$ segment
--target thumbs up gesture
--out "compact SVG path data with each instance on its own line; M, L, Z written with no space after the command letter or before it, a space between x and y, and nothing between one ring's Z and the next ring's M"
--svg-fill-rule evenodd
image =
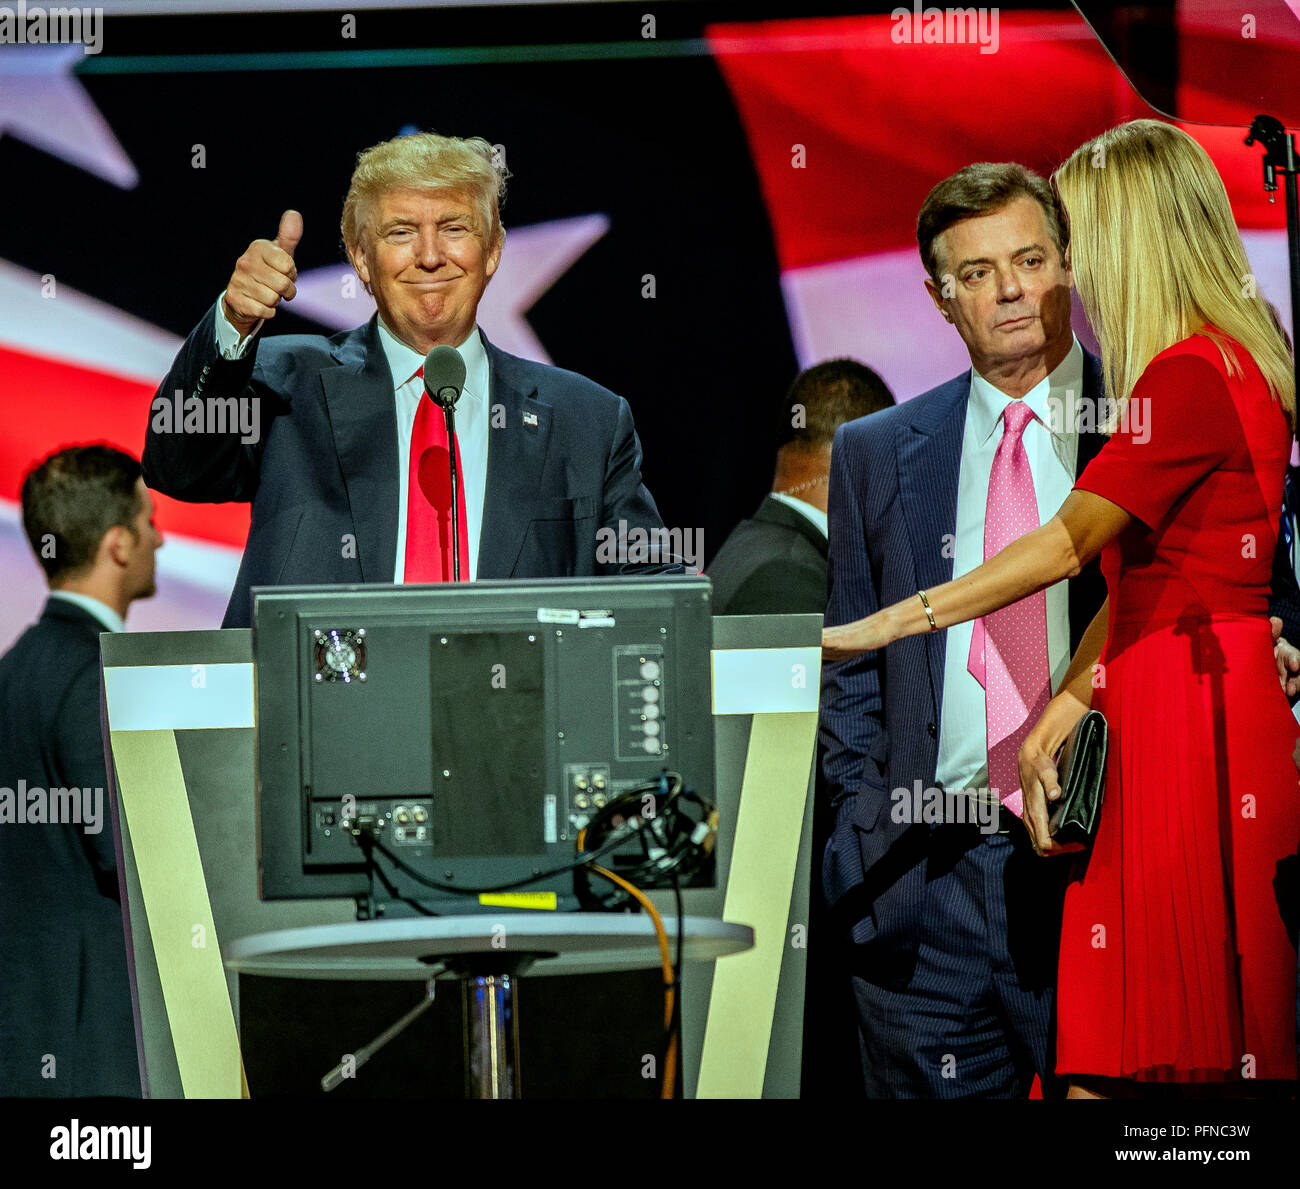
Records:
M303 222L300 213L289 209L282 214L275 240L259 239L252 242L237 262L222 299L224 313L243 338L254 330L260 321L273 317L280 300L292 300L296 293L297 270L292 256L303 233Z

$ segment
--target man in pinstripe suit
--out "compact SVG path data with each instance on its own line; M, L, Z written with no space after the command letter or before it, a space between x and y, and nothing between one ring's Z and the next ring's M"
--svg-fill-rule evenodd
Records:
M837 820L822 866L826 897L851 940L864 1076L869 1097L1025 1097L1037 1073L1053 1095L1051 1024L1061 900L1069 863L1036 858L1023 827L990 791L985 692L971 659L972 624L899 642L856 659L825 666L822 695L821 762ZM972 569L984 559L985 511L994 509L989 482L1009 406L1022 401L1033 413L1022 434L1041 521L1053 516L1083 466L1100 449L1101 367L1073 337L1063 229L1047 182L1017 164L969 165L939 184L926 199L918 220L918 241L934 304L968 347L973 369L901 405L843 426L834 439L831 476L828 626L846 623ZM1045 654L1054 688L1105 596L1096 564L1046 594Z

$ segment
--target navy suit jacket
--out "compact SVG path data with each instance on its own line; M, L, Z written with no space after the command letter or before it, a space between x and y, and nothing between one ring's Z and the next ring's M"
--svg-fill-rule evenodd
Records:
M392 583L395 564L399 498L396 413L391 374L374 317L364 326L332 336L257 336L242 360L222 360L215 344L215 304L184 344L155 398L232 398L258 400L259 440L243 444L238 433L159 432L166 424L152 413L142 461L148 486L178 499L200 502L252 501L250 533L223 626L249 626L251 587L297 584ZM483 336L489 362L492 418L477 577L488 579L581 576L678 568L674 565L630 566L598 559L598 530L623 531L663 529L658 510L641 480L641 449L627 401L576 373L519 359L494 347Z
M902 954L913 953L923 894L925 844L930 826L893 822L891 790L935 784L947 633L911 636L881 650L823 668L820 737L823 772L836 823L822 862L826 898L859 945L878 942ZM848 623L952 578L954 550L943 545L955 539L959 471L971 376L970 371L911 400L847 424L838 429L832 450L827 625ZM1072 651L1105 599L1105 584L1095 560L1068 587ZM1083 397L1096 399L1103 391L1099 361L1085 351ZM1079 433L1076 476L1106 440L1099 431Z
M100 718L99 620L65 600L49 599L38 623L28 628L0 660L0 787L17 791L21 780L30 788L102 789L101 831L91 834L75 823L0 823L0 1066L0 1097L140 1096L141 1092Z

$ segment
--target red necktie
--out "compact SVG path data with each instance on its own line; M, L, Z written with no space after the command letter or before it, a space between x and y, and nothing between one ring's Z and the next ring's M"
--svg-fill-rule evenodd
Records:
M1051 695L1046 622L1046 593L1041 591L974 622L968 668L985 689L989 780L1003 804L1017 816L1023 815L1017 760L1020 744L1042 714ZM1023 434L1034 413L1021 400L1011 402L1004 411L1004 431L993 461L986 513L984 554L986 561L1012 541L1039 526L1039 512Z
M443 412L422 390L413 427L408 465L408 494L404 582L409 583L433 583L453 581L450 476L448 437ZM457 509L461 579L470 580L463 471L457 443L458 504ZM423 367L415 374L422 379Z

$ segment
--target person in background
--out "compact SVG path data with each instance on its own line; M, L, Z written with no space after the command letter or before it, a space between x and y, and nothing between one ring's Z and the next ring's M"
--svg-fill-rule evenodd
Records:
M751 518L741 522L728 537L706 572L712 581L715 615L824 614L826 601L827 547L827 496L832 438L840 425L895 405L894 395L873 369L848 358L824 361L799 373L787 393L780 413L780 439L772 488ZM819 880L814 880L810 891L801 1096L833 1099L863 1092L860 1068L851 1041L855 1031L844 944L828 918ZM823 794L818 766L811 839L812 854L819 857L834 824Z
M772 488L752 517L739 523L726 540L706 572L713 582L714 614L723 615L824 613L826 600L827 502L832 438L840 425L896 404L892 393L876 371L851 359L833 359L804 370L790 386L781 414L782 433Z
M121 632L131 603L155 594L155 553L163 541L154 523L154 506L134 457L105 445L63 448L27 474L21 490L22 523L51 590L39 620L0 659L0 958L0 1097L141 1096L100 713L100 632Z

